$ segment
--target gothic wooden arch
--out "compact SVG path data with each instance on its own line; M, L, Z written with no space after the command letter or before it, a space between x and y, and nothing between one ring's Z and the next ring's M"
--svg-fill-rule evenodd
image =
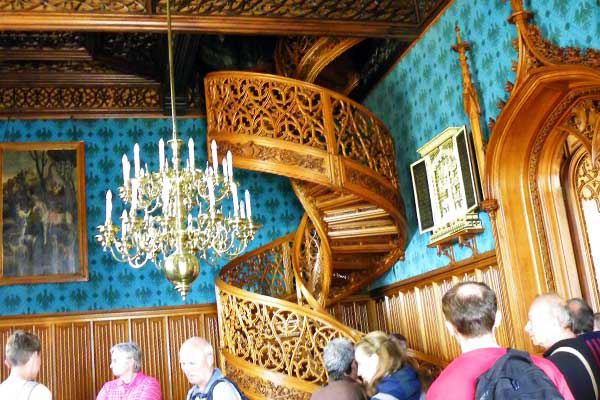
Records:
M532 14L522 9L522 0L510 0L514 12L508 20L516 25L518 35L514 43L520 59L512 64L517 76L514 83L507 82L506 88L510 91L510 96L495 122L486 151L483 181L485 199L483 207L490 215L499 263L502 267L511 313L512 324L515 328L517 347L532 349L531 342L523 330L527 320L527 310L533 299L538 293L555 292L564 297L581 296L579 282L568 272L575 262L561 182L561 158L568 133L559 127L567 120L572 109L582 99L591 97L600 98L600 51L589 49L584 53L574 48L563 49L542 38L539 28L528 22ZM589 137L586 146L590 152L599 138ZM594 137L600 135L596 126Z
M560 185L560 155L567 134L556 129L579 99L596 94L600 98L600 71L580 66L557 66L540 69L528 77L511 97L497 120L486 154L486 197L497 201L498 208L495 214L496 245L502 264L515 327L524 327L527 317L527 308L536 294L550 291L554 291L563 296L581 295L569 276L564 273L567 264L573 262L573 253L560 238L569 237L566 218Z

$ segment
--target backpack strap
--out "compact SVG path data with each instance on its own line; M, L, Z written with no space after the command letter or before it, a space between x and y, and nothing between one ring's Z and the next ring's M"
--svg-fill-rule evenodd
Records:
M25 399L28 400L29 400L34 389L39 383L32 381L28 381L24 384L24 388L22 389L27 389L28 387L28 394L26 391L26 395Z
M558 352L562 352L569 353L577 357L581 362L584 366L591 380L595 395L595 399L598 399L598 388L596 380L590 366L588 362L582 354L577 350L571 347L559 347L550 354L553 355Z
M225 377L222 377L215 380L208 389L206 393L207 394L206 399L209 400L213 400L213 391L217 384L224 382L226 382L233 386L236 391L241 399L245 399L242 393L235 383Z
M390 394L384 393L378 393L371 397L372 400L399 400L398 398Z

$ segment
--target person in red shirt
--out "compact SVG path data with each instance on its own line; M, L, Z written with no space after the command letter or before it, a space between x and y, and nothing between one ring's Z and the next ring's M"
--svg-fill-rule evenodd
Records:
M115 344L111 349L111 362L110 366L117 379L105 383L97 396L96 400L162 400L160 385L154 377L144 375L140 370L141 360L140 350L136 343L130 342Z
M494 328L500 325L501 315L498 309L496 295L486 284L478 282L464 282L456 285L445 294L442 300L443 313L446 319L445 324L450 333L459 343L462 354L446 367L430 387L426 395L427 400L474 400L477 378L491 368L498 359L506 353L506 348L499 347L494 334ZM556 367L549 361L539 357L531 355L532 362L542 370L554 384L565 400L574 400L573 396L563 376Z

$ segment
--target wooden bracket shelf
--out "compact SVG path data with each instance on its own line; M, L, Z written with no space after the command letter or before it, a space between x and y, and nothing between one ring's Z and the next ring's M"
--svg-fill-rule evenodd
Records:
M484 232L482 228L471 229L473 228L461 231L432 243L428 244L428 247L436 247L438 256L445 256L449 258L451 264L455 264L453 245L457 243L461 248L465 247L470 248L473 256L478 255L475 237L478 233Z

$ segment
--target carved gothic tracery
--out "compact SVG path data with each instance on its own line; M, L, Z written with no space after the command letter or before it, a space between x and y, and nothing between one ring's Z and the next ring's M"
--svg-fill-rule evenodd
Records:
M30 112L42 110L47 111L100 111L115 110L121 112L125 110L137 110L141 111L158 110L160 94L157 87L133 87L42 87L0 88L0 112Z
M393 185L397 185L394 148L390 134L382 123L363 107L345 97L297 81L257 74L216 73L206 78L207 101L211 106L207 114L207 124L214 132L229 132L243 135L273 138L322 150L348 158L370 168L388 179Z
M410 0L403 0L399 1L389 0L374 2L363 0L359 1L345 0L333 2L326 0L308 1L300 0L261 0L226 2L218 0L191 0L189 1L175 1L174 7L179 14L204 15L229 15L297 18L321 18L343 20L363 20L414 23L414 3ZM165 8L166 0L160 0L157 5L157 9L162 12Z
M3 32L0 36L0 49L4 50L9 49L34 49L38 50L51 49L81 49L85 48L86 40L85 34L77 32L30 32L26 33L22 32Z
M2 0L0 3L0 11L54 12L79 13L93 12L114 13L140 13L147 12L145 0L119 0L115 1L111 0L21 0L17 1L11 0Z
M241 369L232 366L228 364L226 368L228 378L232 379L240 388L251 388L252 392L262 395L264 399L283 400L307 400L311 397L311 393L303 392L286 386L282 384L278 384L272 381L250 375Z
M592 168L592 164L589 156L585 156L578 166L576 180L577 193L581 201L593 201L597 204L598 212L600 212L600 168Z

